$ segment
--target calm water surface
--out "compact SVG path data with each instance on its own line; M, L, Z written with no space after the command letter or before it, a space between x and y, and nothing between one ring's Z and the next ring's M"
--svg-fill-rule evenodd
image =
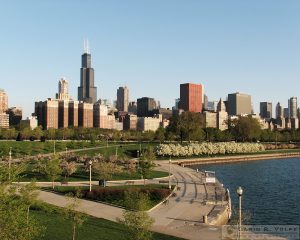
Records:
M194 166L191 168L197 169L215 171L218 179L230 190L234 208L237 209L238 199L236 192L237 186L242 186L244 190L243 204L243 208L250 212L251 218L248 222L248 224L300 224L300 158L296 158L292 159L269 160L259 161L255 161L244 163L240 163L216 165Z

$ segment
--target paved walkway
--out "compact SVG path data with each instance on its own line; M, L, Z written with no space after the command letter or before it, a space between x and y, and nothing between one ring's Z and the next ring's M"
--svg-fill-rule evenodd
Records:
M80 205L77 210L79 211L98 218L103 218L112 221L116 221L116 219L122 217L123 209L116 207L110 206L108 205L86 200L81 200ZM39 195L39 199L50 204L61 207L65 207L68 203L68 201L66 197L65 196L49 192L41 191L40 191Z
M205 205L204 203L207 197L207 192L215 192L207 186L205 189L202 179L202 174L188 168L184 168L177 165L171 165L171 171L173 175L172 180L172 184L177 184L180 190L176 191L176 196L170 198L166 204L163 204L150 212L150 216L156 221L153 226L153 230L159 232L187 239L208 240L215 239L213 240L221 239L221 227L213 227L202 224L204 214L207 215L213 210L213 205ZM96 202L86 200L82 200L78 210L92 216L109 220L114 221L122 217L123 209ZM50 204L62 207L66 206L68 202L64 196L53 193L41 191L39 195L39 199ZM169 165L168 161L158 161L159 166L156 169L167 171L169 170ZM70 182L69 185L87 185L89 182L81 182L75 183ZM135 184L142 184L144 180L135 181ZM147 180L147 183L157 182L158 181ZM42 183L39 185L51 185L51 183ZM96 185L97 181L92 183ZM114 185L118 183L110 183Z
M189 239L201 240L221 239L221 227L213 227L203 224L203 216L208 214L213 210L213 205L205 205L207 189L203 183L203 175L191 169L181 167L177 165L171 165L171 171L174 176L172 180L173 184L178 182L178 186L181 190L176 192L177 197L170 197L168 205L162 205L151 212L149 215L155 219L153 230L159 232L184 238ZM167 171L169 167L168 161L159 161L160 169Z

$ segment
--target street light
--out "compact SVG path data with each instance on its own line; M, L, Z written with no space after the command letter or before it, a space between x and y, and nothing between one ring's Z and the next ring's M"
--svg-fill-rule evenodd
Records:
M89 190L91 193L92 187L92 160L89 160L89 175L90 173L89 180Z
M118 146L116 146L116 150L115 157L117 161L118 155Z
M12 147L10 147L9 156L9 182L11 178L11 167L12 153Z
M171 189L171 158L170 156L169 163L169 189Z
M55 147L56 141L54 139L54 147L53 145L54 156L56 153L56 147L55 149L56 145Z
M140 172L140 161L139 163L140 152L141 151L137 150L137 171Z
M238 195L239 199L239 219L238 234L238 239L240 240L241 238L241 233L242 217L242 209L241 204L242 206L242 200L243 190L241 186L240 185L237 189L237 191L236 191Z

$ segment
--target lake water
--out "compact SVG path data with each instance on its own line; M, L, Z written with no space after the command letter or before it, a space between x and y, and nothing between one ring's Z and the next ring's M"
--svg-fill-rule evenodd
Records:
M246 210L251 217L246 223L249 224L280 224L284 225L289 224L300 224L300 158L294 158L292 159L288 159L255 161L243 163L237 163L231 164L192 166L192 168L197 169L215 171L216 173L216 177L223 183L226 188L230 189L234 209L238 209L238 198L236 192L237 186L243 186L244 192L242 203L242 208Z

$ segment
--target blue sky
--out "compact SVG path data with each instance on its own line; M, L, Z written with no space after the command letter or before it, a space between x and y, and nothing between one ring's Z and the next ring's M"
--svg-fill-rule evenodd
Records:
M25 118L34 110L34 102L56 96L58 79L63 76L69 80L69 92L76 99L80 76L79 72L84 37L89 39L92 56L92 64L95 70L95 83L98 88L98 98L116 99L116 88L125 84L129 87L131 100L144 96L153 97L161 101L162 107L173 107L175 98L179 97L179 84L186 82L202 83L210 100L217 100L226 97L228 93L239 91L251 94L256 111L260 101L272 101L274 106L278 100L285 106L289 97L298 95L300 84L300 1L253 0L249 1L211 0L207 1L177 0L111 0L107 1L95 0L43 0L9 1L1 0L0 5L0 23L1 28L0 49L1 53L0 64L0 87L6 90L9 96L9 106L23 106Z

